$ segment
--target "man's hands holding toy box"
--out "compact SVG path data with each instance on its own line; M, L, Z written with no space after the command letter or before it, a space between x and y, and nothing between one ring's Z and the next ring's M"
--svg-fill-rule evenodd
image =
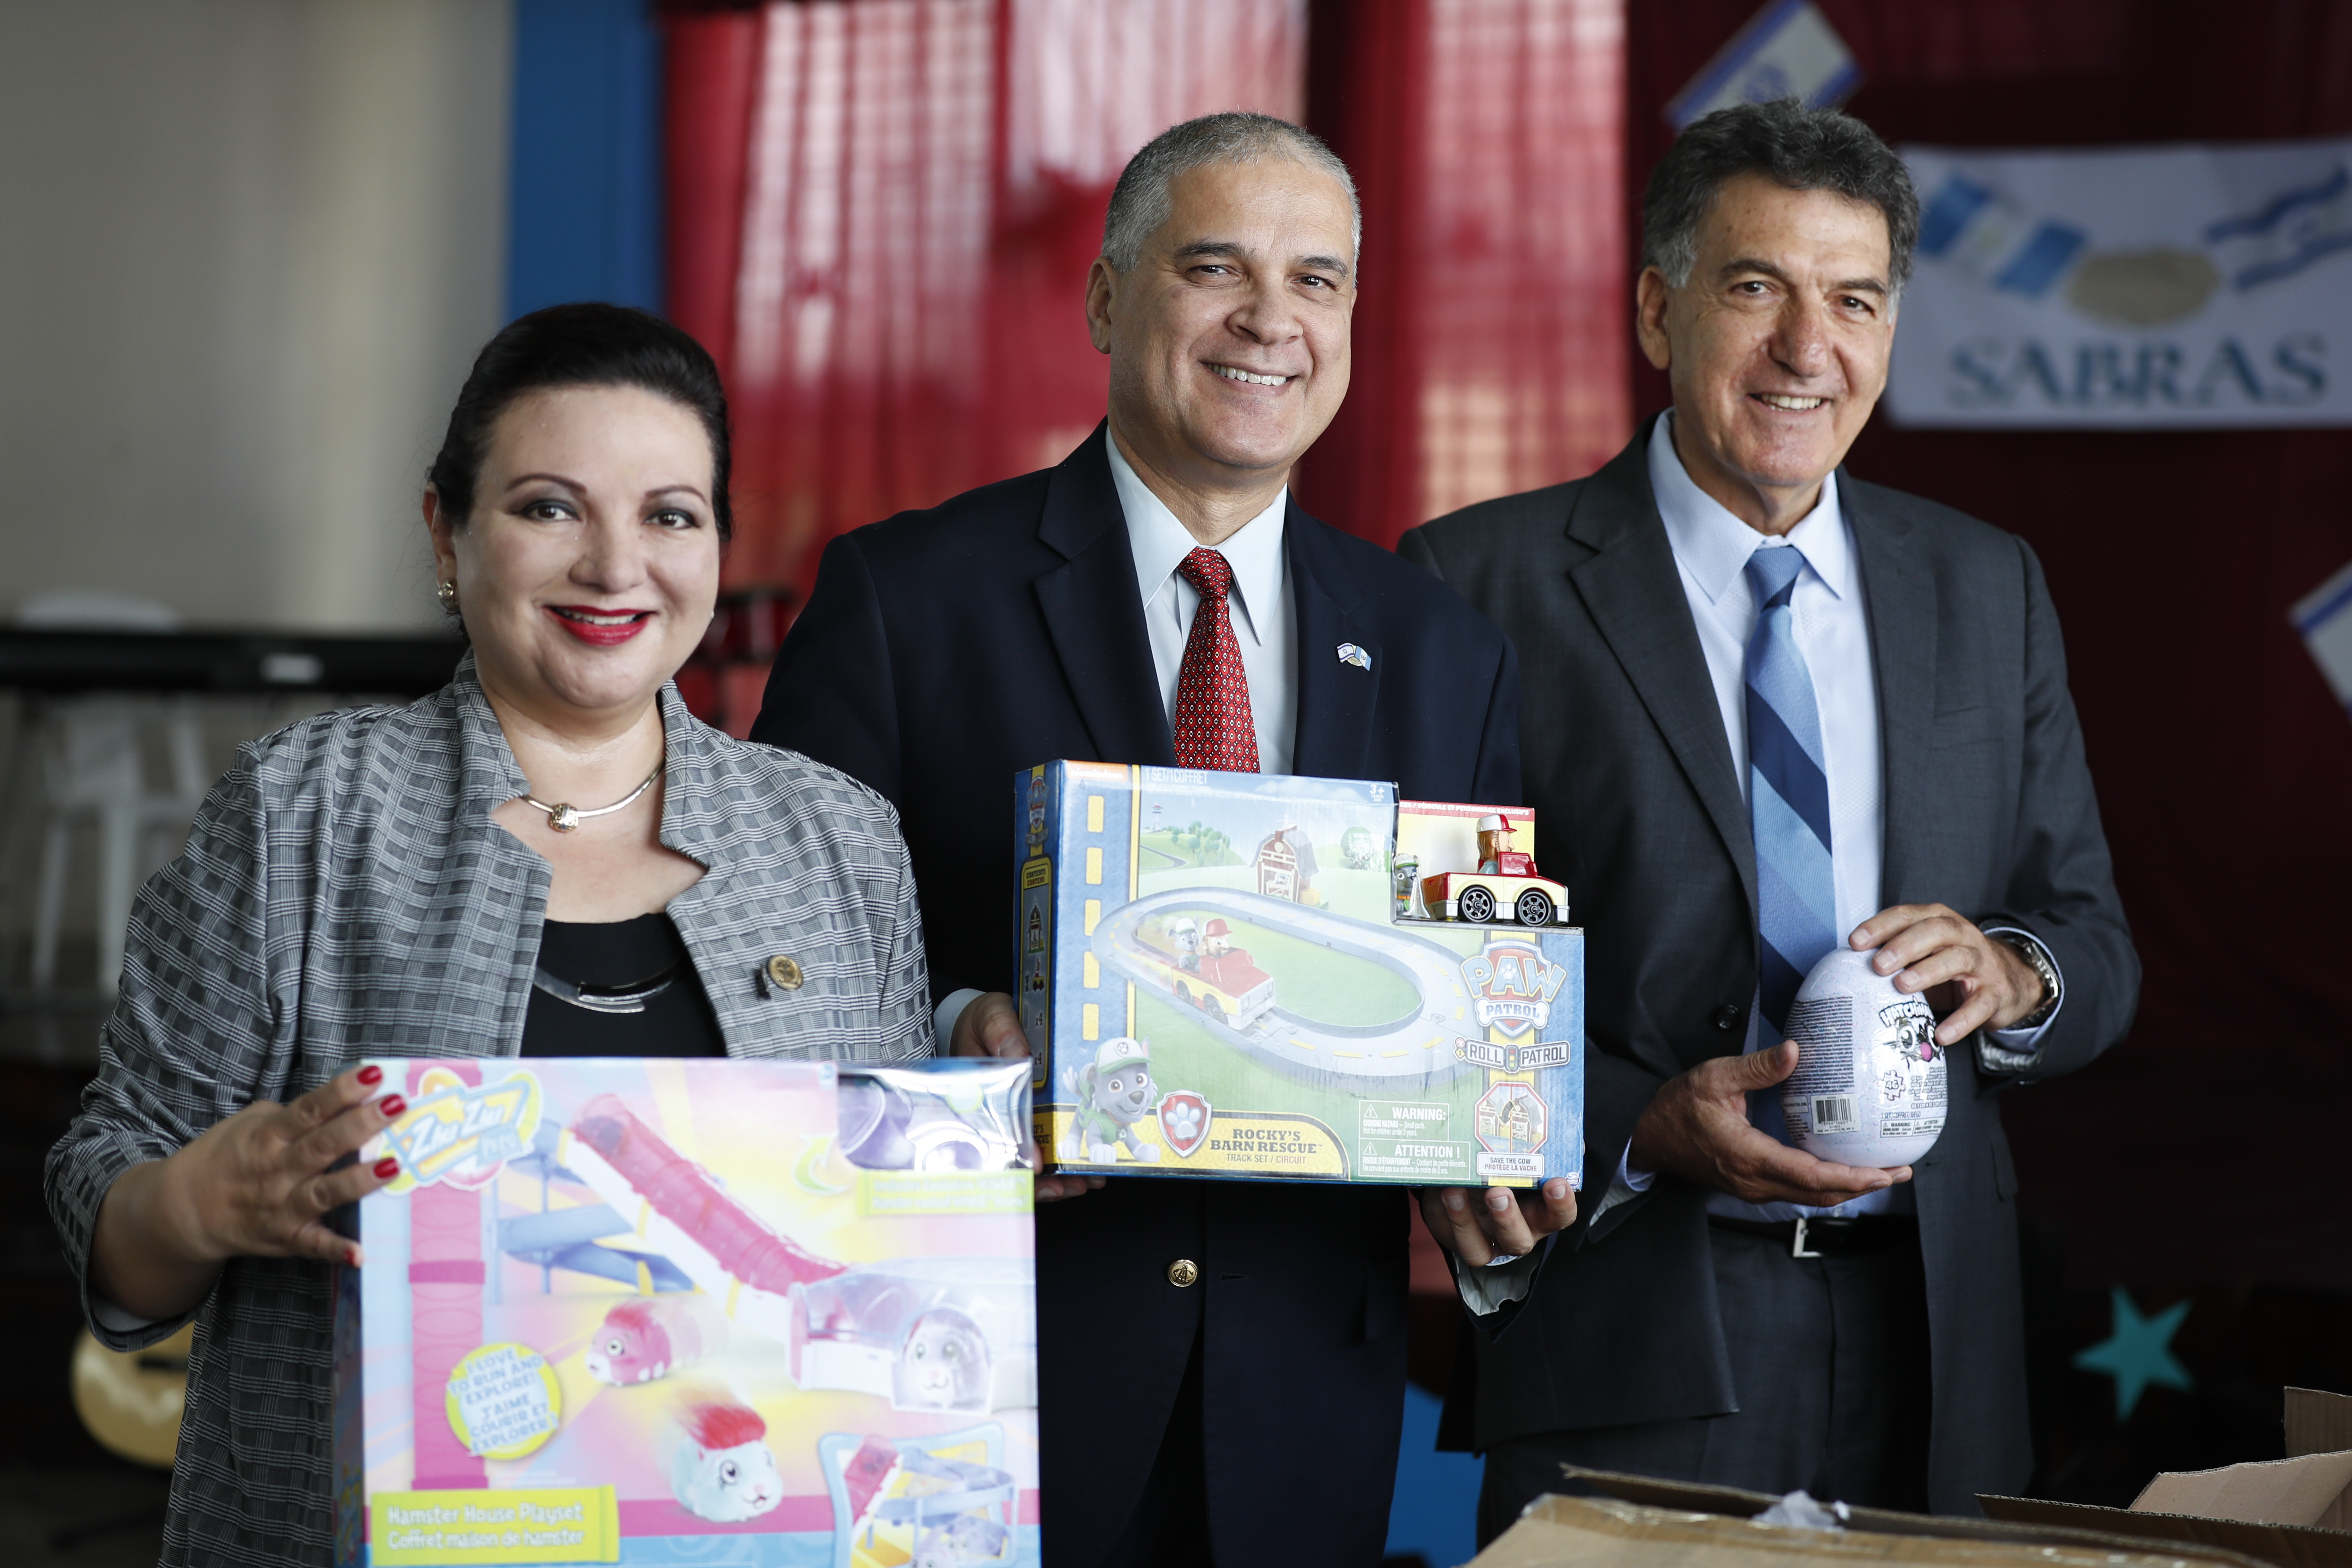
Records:
M1421 1213L1434 1239L1470 1267L1483 1267L1497 1259L1509 1260L1533 1251L1540 1237L1567 1229L1578 1216L1575 1190L1565 1178L1555 1177L1534 1188L1518 1189L1493 1186L1482 1190L1457 1186L1424 1188L1418 1193Z

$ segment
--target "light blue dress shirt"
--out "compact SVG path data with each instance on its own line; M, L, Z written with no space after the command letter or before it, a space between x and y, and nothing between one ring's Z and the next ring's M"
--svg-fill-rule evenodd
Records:
M1744 566L1757 548L1796 548L1806 557L1791 599L1795 637L1812 679L1822 728L1829 793L1836 921L1841 939L1883 908L1884 784L1876 682L1866 604L1852 529L1840 506L1835 472L1826 477L1816 507L1778 541L1760 534L1703 491L1685 471L1674 445L1672 410L1659 416L1647 451L1652 488L1693 616L1734 758L1748 756L1743 661L1760 611ZM1709 1213L1774 1222L1806 1216L1916 1213L1916 1197L1906 1183L1832 1208L1783 1203L1751 1205L1722 1192L1710 1196ZM2032 1053L2051 1019L2032 1029L1989 1032L1993 1043L2018 1053ZM1647 1189L1653 1173L1633 1170L1622 1156L1617 1179L1604 1202ZM1777 1046L1780 1037L1751 1003L1746 1051ZM1767 1095L1756 1108L1759 1120L1778 1122L1778 1095ZM1751 780L1745 766L1736 769L1744 800Z
M1760 534L1701 489L1685 469L1674 447L1672 410L1659 416L1648 445L1649 478L1700 641L1733 758L1748 756L1743 662L1760 609L1744 567L1759 548L1797 548L1807 560L1790 599L1795 635L1813 681L1822 732L1832 824L1833 898L1841 939L1883 907L1884 779L1874 662L1870 648L1867 608L1852 529L1840 504L1835 473L1826 477L1816 507L1778 541ZM1802 1216L1916 1214L1916 1196L1906 1183L1832 1207L1778 1203L1755 1205L1721 1192L1709 1195L1709 1214L1777 1223ZM1473 1311L1483 1314L1526 1294L1544 1249L1518 1259L1498 1259L1486 1269L1456 1268L1461 1295ZM1629 1166L1630 1145L1590 1216L1593 1218L1648 1189L1655 1174ZM2032 1029L1988 1032L1994 1045L2030 1055L2056 1015ZM1750 999L1746 1051L1780 1044L1780 1038ZM1777 1134L1778 1095L1754 1096L1752 1113ZM1735 769L1744 801L1749 786L1748 769Z

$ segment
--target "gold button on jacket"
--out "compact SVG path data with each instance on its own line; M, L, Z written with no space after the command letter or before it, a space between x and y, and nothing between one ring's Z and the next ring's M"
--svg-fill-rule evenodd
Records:
M1166 1275L1171 1284L1180 1288L1189 1287L1196 1281L1200 1273L1197 1264L1188 1258L1180 1258L1170 1264Z

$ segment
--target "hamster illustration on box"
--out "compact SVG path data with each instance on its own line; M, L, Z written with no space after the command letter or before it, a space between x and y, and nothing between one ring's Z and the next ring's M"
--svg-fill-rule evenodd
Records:
M772 1454L766 1442L767 1424L756 1411L724 1395L704 1395L677 1405L664 1436L665 1467L676 1501L700 1519L719 1522L740 1522L768 1513L781 1501L784 1489Z
M397 1159L401 1173L352 1215L367 1264L337 1272L338 1564L683 1561L716 1551L746 1568L831 1559L837 1568L1036 1563L1035 1322L1028 1064L985 1061L878 1066L719 1060L385 1060L382 1092L404 1095L409 1107L361 1157Z
M937 1310L917 1319L894 1367L893 1405L899 1409L963 1410L985 1408L989 1386L989 1357L985 1337L971 1321L952 1310Z
M617 1386L660 1380L700 1360L707 1347L717 1349L725 1344L726 1321L702 1295L634 1297L610 1309L583 1359L584 1371L600 1382Z

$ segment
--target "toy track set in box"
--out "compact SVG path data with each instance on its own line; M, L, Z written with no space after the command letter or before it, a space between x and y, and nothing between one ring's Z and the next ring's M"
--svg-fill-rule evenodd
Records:
M1034 1564L1038 1559L1030 1097L1027 1063L850 1064L679 1059L379 1060L407 1109L361 1156L398 1159L399 1175L354 1207L363 1265L337 1271L334 1430L338 1564L602 1563L848 1568Z
M1056 761L1017 776L1020 1012L1038 1062L1037 1127L1042 1157L1055 1169L1134 1174L1523 1185L1581 1174L1583 934L1565 924L1567 890L1540 878L1512 838L1532 828L1524 810L1398 801L1387 784Z

